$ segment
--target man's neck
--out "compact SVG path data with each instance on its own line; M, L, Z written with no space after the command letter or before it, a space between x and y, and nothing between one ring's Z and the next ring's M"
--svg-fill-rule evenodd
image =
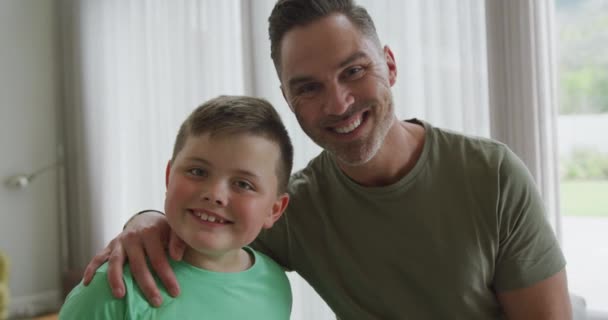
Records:
M220 254L209 254L197 251L189 246L185 251L183 260L188 263L196 267L207 270L217 272L224 272L228 273L233 272L240 272L249 269L253 264L254 259L246 250L242 249L234 250Z
M371 187L387 186L398 181L409 173L418 161L424 145L425 129L422 125L415 123L400 121L395 119L379 151L371 160L364 164L355 166L350 166L338 161L338 165L343 172L349 177L361 185Z

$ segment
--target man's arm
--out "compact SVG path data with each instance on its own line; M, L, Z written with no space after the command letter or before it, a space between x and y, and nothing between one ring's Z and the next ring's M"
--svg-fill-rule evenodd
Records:
M498 299L508 319L518 319L551 320L572 319L571 303L569 297L565 269L556 274L529 287L499 292L497 294Z
M544 202L532 176L520 158L507 148L499 168L499 198L497 202L497 208L499 239L494 280L498 300L509 319L572 319L571 306L569 298L565 268L566 262L553 231L546 218Z
M179 261L183 254L185 247L184 243L171 231L165 217L159 213L147 212L133 217L127 224L122 232L115 238L99 253L95 256L87 266L84 275L83 282L86 286L91 282L96 270L107 260L109 265L107 274L112 293L116 298L122 298L125 293L125 288L122 280L123 266L127 259L136 282L150 303L155 306L160 306L163 301L146 261L147 256L153 269L172 296L177 296L179 292L179 286L166 257L165 248L168 243L171 257Z

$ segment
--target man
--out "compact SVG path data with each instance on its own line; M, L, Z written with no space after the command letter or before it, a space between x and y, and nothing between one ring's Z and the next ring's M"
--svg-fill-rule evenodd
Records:
M505 146L495 141L469 137L436 128L420 120L400 121L395 116L391 90L397 75L394 55L388 46L381 46L372 21L365 10L346 0L279 0L270 17L271 53L285 98L306 134L325 150L303 170L293 175L289 187L291 202L287 212L270 231L261 235L253 246L270 256L287 269L296 271L310 283L341 319L486 319L506 317L510 319L569 319L571 315L565 271L565 261L553 234L544 217L542 201L524 164ZM144 260L147 253L154 269L170 292L177 293L177 285L164 257L163 245L169 241L169 251L174 258L180 258L183 243L170 234L164 218L155 214L137 215L119 237L93 259L84 275L87 283L98 265L109 258L111 271L109 280L118 297L123 295L120 276L126 253L138 283L154 304L158 291Z

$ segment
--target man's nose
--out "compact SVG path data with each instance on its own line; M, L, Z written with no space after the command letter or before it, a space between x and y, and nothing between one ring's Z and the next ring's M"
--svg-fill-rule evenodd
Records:
M327 88L329 89L326 92L326 98L324 106L324 112L329 115L341 115L348 110L355 100L350 88L349 88L344 84L337 82Z

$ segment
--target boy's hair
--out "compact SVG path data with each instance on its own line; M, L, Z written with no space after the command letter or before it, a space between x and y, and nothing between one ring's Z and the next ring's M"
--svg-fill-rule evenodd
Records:
M278 74L280 75L280 49L282 40L285 34L295 27L300 26L304 26L335 13L343 14L358 28L361 33L374 41L380 48L380 43L373 20L365 8L358 5L352 0L278 0L273 9L269 18L269 36L271 43L271 56Z
M240 134L249 134L263 137L277 144L280 150L280 158L277 167L278 189L279 193L286 192L287 186L292 168L293 158L293 149L289 135L279 115L270 103L263 99L243 96L219 96L204 103L193 111L183 123L178 132L173 149L172 162L182 149L188 137L197 136L208 133L212 136L220 135L224 136Z

